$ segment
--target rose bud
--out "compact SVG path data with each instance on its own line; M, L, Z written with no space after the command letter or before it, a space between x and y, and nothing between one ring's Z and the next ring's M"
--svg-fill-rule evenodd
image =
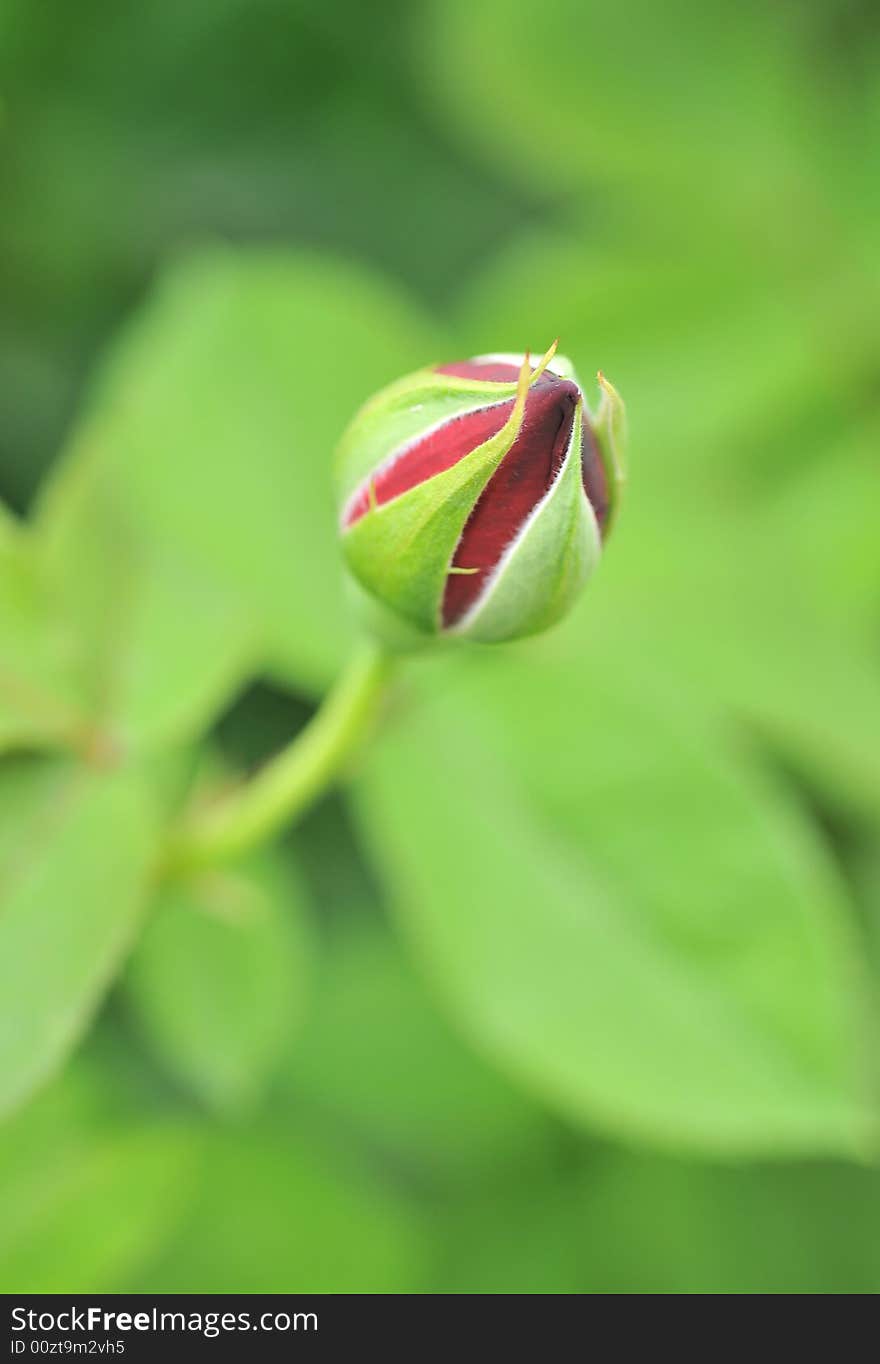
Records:
M346 563L377 619L405 627L409 638L442 635L489 641L507 640L541 631L567 612L599 557L614 514L622 476L620 456L624 406L600 373L601 401L594 419L568 361L555 356L555 344L533 370L527 356L490 355L421 370L385 388L362 408L343 437L337 461L342 502L341 529Z

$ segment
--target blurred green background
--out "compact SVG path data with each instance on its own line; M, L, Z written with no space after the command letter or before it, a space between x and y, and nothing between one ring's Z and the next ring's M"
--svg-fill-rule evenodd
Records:
M0 1287L12 1291L865 1293L880 1289L876 986L880 957L880 564L877 522L880 419L880 11L868 0L762 3L429 0L381 5L285 0L4 0L0 8L0 496ZM600 366L628 400L632 483L604 564L572 618L542 640L412 663L396 689L373 751L282 843L236 866L164 889L151 873L162 830L200 780L255 765L305 722L353 641L339 583L329 459L340 430L371 390L420 364L492 350L543 349L555 335L588 381Z

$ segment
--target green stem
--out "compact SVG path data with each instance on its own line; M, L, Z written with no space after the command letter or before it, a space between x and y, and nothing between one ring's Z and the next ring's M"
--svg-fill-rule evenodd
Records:
M345 764L370 730L393 662L374 646L364 646L352 659L308 726L249 780L212 804L191 813L171 835L163 865L166 875L190 871L233 859L260 845L289 824L335 781Z

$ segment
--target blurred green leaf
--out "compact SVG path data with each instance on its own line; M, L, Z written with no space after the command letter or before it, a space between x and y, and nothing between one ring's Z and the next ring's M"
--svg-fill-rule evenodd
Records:
M595 1153L583 1169L512 1193L508 1199L493 1197L445 1209L447 1249L433 1276L437 1291L451 1293L651 1293L655 1294L802 1293L876 1293L880 1284L880 1258L876 1230L880 1208L880 1179L875 1171L824 1164L727 1169L614 1151Z
M880 998L880 836L859 843L851 852L850 867L855 890L863 921L867 946L875 977L875 991Z
M0 1113L23 1100L65 1057L84 1030L132 940L143 906L153 844L152 814L138 780L126 773L93 771L62 760L7 758L0 768Z
M159 894L130 965L127 980L128 998L146 1038L168 1071L194 1092L202 1102L219 1110L238 1110L255 1102L261 1095L287 1038L302 1017L309 955L302 892L288 860L266 852L233 869L206 873L196 880L171 886Z
M0 750L17 747L42 747L71 741L83 723L81 700L77 695L72 674L73 640L57 615L56 604L42 577L27 533L0 504Z
M82 1292L123 1291L128 1276L151 1254L176 1219L185 1196L193 1143L184 1130L152 1118L135 1126L130 1113L120 1122L119 1081L131 1064L115 1070L79 1055L36 1099L0 1126L0 1199L5 1213L0 1224L0 1278L7 1292Z
M426 1256L420 1231L406 1206L387 1189L326 1146L320 1153L289 1133L279 1135L253 1128L240 1132L206 1134L196 1196L184 1214L183 1225L149 1271L133 1283L132 1292L205 1292L400 1293L418 1291L422 1286Z
M545 184L581 186L590 179L643 182L659 193L681 185L699 186L704 197L734 189L728 168L741 157L749 155L749 179L736 178L743 200L757 194L765 176L789 168L800 90L783 14L747 3L731 9L689 0L672 0L661 12L647 0L626 0L610 9L593 0L548 0L537 23L525 0L491 0L475 12L460 0L427 5L421 50L430 83L462 134L478 138L494 159ZM509 91L515 90L524 117L510 119ZM688 201L688 213L699 213L704 205ZM723 47L723 63L708 57Z
M361 927L334 935L321 986L306 1027L293 1052L284 1087L296 1106L304 1102L349 1125L432 1178L483 1183L512 1177L513 1172L545 1164L553 1147L554 1128L544 1112L505 1080L452 1031L391 938Z
M489 0L476 10L464 0L434 0L426 5L416 31L424 89L464 148L479 147L489 164L502 168L520 183L583 202L591 231L676 247L686 240L696 252L718 252L726 244L743 254L736 282L744 282L748 262L771 258L782 271L797 259L820 270L839 231L848 236L852 213L838 205L839 161L844 168L865 158L852 129L836 127L834 94L827 76L834 59L830 42L805 50L801 6L768 6L752 0L736 6L680 0L659 7L650 0L622 0L611 8L597 0L548 0L537 22L526 0ZM823 144L836 150L822 162L816 154ZM522 116L511 118L511 91Z
M583 1292L587 1276L577 1226L578 1199L581 1191L577 1173L563 1178L558 1171L509 1186L503 1190L479 1191L479 1197L455 1201L451 1199L437 1212L435 1224L435 1261L431 1274L432 1293L574 1294Z
M880 447L880 423L875 416L856 417L840 434L829 435L821 459L809 461L806 467L763 500L756 514L756 532L759 536L766 566L774 559L816 621L836 622L873 655L873 664L880 669L880 649L877 644L880 621L880 546L876 535L875 501L880 485L876 452Z
M382 383L437 353L436 336L410 305L370 274L317 256L215 249L172 269L113 356L71 449L45 498L41 518L46 533L70 520L69 503L81 504L58 551L62 573L95 544L91 600L102 619L108 614L108 590L115 585L117 546L134 538L147 607L132 616L128 603L109 600L129 637L124 665L154 725L152 685L160 688L163 706L200 685L218 705L217 672L230 689L230 652L244 625L257 632L265 659L280 676L305 689L320 688L337 667L350 635L342 598L330 469L332 448L358 404ZM211 710L204 697L186 710L191 725ZM107 665L118 670L120 645L110 643ZM197 592L207 593L208 611L193 594L193 574Z
M880 820L880 662L871 636L869 543L857 550L858 526L854 523L850 545L856 572L831 561L836 513L828 512L829 563L822 566L824 523L793 486L790 499L750 515L725 515L711 507L657 505L653 514L650 489L633 489L628 518L623 518L602 579L558 644L558 652L575 666L601 653L623 673L637 671L647 689L685 687L694 707L755 736L832 803L874 822Z
M821 523L796 527L796 510L790 516L777 504L773 514L726 515L700 504L675 508L663 500L653 506L650 489L634 486L599 577L574 616L547 646L559 663L577 669L600 657L623 675L637 676L647 691L685 692L690 706L716 723L748 734L806 780L809 789L827 794L831 803L872 822L880 821L880 666L870 637L869 578L845 584L843 566L805 565L810 556L810 534L822 536ZM842 585L835 594L828 582L839 571Z
M880 1253L876 1231L880 1209L880 1179L874 1170L820 1163L783 1168L721 1169L613 1153L599 1162L584 1183L579 1213L581 1241L586 1251L588 1291L662 1293L876 1293L880 1287Z
M863 1148L868 1132L856 970L845 899L809 826L778 787L678 706L594 655L585 666L555 665L549 652L538 662L513 656L434 671L429 703L403 718L378 747L359 794L362 816L403 925L461 1023L505 1066L565 1113L616 1132L697 1149L732 1153L851 1152Z
M117 752L173 743L199 733L256 664L258 633L239 595L217 583L184 552L152 532L126 494L105 479L102 470L116 437L94 428L50 482L40 513L36 540L43 572L61 600L75 638L77 670L93 723Z
M126 1133L98 1135L82 1149L41 1151L44 1159L37 1163L34 1150L24 1166L6 1164L6 1137L0 1132L0 1165L4 1215L0 1229L0 1278L7 1293L104 1293L122 1290L130 1276L150 1257L178 1215L190 1156L190 1141L175 1129L158 1126Z

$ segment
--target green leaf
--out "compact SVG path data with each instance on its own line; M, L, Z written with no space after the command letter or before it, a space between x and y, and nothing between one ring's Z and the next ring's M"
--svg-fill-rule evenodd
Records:
M0 1235L0 1274L6 1293L103 1293L123 1290L129 1278L156 1250L176 1218L185 1190L192 1142L175 1128L152 1125L139 1130L97 1135L81 1145L61 1139L24 1153L25 1160L7 1161L8 1148L20 1135L0 1133L0 1190L4 1211Z
M25 530L0 506L0 749L54 746L71 740L82 725L81 699L77 696L72 674L73 637L60 619L54 601L39 570L33 546Z
M435 1291L450 1293L641 1293L645 1294L876 1293L880 1287L880 1257L876 1233L880 1202L880 1181L876 1171L817 1162L793 1166L725 1168L610 1150L594 1153L583 1169L565 1172L553 1180L511 1190L507 1200L486 1199L444 1209L448 1248L434 1275Z
M144 902L153 844L152 814L137 779L125 773L93 771L62 760L8 758L0 767L0 1114L17 1105L57 1067L81 1036L133 939Z
M74 638L78 676L93 726L116 753L172 744L198 734L256 665L258 633L240 594L215 581L189 553L152 531L124 489L115 487L103 472L112 451L126 452L124 435L113 429L113 420L97 418L75 444L49 483L38 515L37 538L43 572L61 601Z
M823 91L803 78L807 66L797 61L796 21L789 12L765 5L721 9L695 0L674 0L660 8L646 0L628 0L612 7L595 0L547 0L537 26L527 0L488 0L476 10L464 0L436 0L424 6L416 32L428 95L439 105L438 116L469 150L478 145L492 165L504 167L517 181L550 194L588 201L592 220L618 234L635 230L644 241L655 221L667 219L666 231L675 245L689 233L696 247L751 235L753 251L763 237L765 254L776 246L781 258L787 240L790 255L824 230L828 213L815 212L806 145L812 150ZM798 206L811 205L810 221L802 211L790 222L779 210L779 183L788 185ZM515 122L509 115L513 91L526 116ZM715 59L721 43L725 60Z
M793 489L791 512L775 504L773 514L727 515L699 503L677 512L660 501L653 507L649 490L635 490L595 589L583 606L583 614L558 641L559 654L578 666L600 654L622 672L639 674L646 688L675 688L683 677L696 707L722 724L738 723L807 780L809 788L828 796L832 804L875 822L880 819L880 671L865 612L858 604L869 596L868 556L856 557L859 568L836 598L815 583L834 574L803 567L811 549L797 524L798 487Z
M880 837L876 836L858 845L853 851L848 866L853 882L861 917L869 959L874 973L875 982L880 982Z
M120 1122L120 1084L131 1067L130 1059L116 1071L79 1055L49 1087L0 1127L0 1201L5 1212L0 1227L0 1279L8 1292L80 1292L123 1291L127 1277L149 1258L177 1218L186 1194L193 1142L185 1131L141 1114L138 1123Z
M139 588L150 604L134 615L124 603L114 612L130 639L126 676L146 692L137 670L148 665L166 704L201 677L215 707L220 686L207 687L218 669L227 693L233 676L228 653L244 626L258 634L262 656L280 676L306 689L323 687L347 648L349 629L343 602L330 455L349 417L372 390L437 352L437 337L409 304L367 273L329 260L277 251L243 252L215 249L172 268L113 355L41 511L48 532L74 498L84 505L60 555L62 570L93 544L97 523L106 543L96 549L98 591L92 594L103 617L118 542L134 538L139 548ZM119 671L119 645L108 650L110 666ZM150 697L143 696L136 714L141 728ZM173 668L172 681L162 683L164 667ZM204 593L210 609L197 605ZM202 720L211 708L201 701Z
M128 998L147 1041L169 1072L212 1108L235 1111L253 1104L261 1095L283 1047L303 1013L309 955L302 891L286 856L265 853L233 869L204 873L199 879L171 886L158 895L145 931L132 958L127 979Z
M587 1291L661 1293L876 1293L880 1287L880 1258L876 1230L880 1206L880 1180L875 1170L816 1162L777 1168L758 1167L725 1169L612 1153L596 1162L575 1198Z
M404 927L460 1022L501 1064L566 1114L616 1133L727 1154L853 1151L864 1148L869 1124L862 1087L861 1010L846 902L813 832L783 791L688 713L595 656L582 666L554 664L550 642L539 665L507 656L435 671L430 700L386 735L360 788L359 809Z
M182 1227L153 1267L130 1290L146 1293L180 1292L237 1293L296 1292L321 1293L399 1293L420 1291L426 1258L421 1238L408 1209L377 1180L339 1156L333 1146L319 1151L296 1135L274 1133L251 1126L246 1131L215 1132L206 1137L196 1198L186 1210Z
M790 480L761 509L761 527L767 543L790 564L801 591L814 608L830 618L845 621L853 635L872 645L880 600L880 562L873 509L877 486L876 452L880 446L880 422L876 419L849 424L838 438L829 439L821 459L810 462L797 479Z
M353 1129L434 1180L494 1183L516 1171L548 1164L555 1130L545 1113L472 1050L447 1024L398 946L386 934L360 927L333 934L314 1006L285 1070L284 1091L298 1116L304 1103Z
M558 1172L508 1186L501 1197L494 1189L489 1197L482 1196L482 1189L466 1201L449 1199L438 1211L435 1230L436 1258L431 1280L433 1293L575 1294L585 1291L584 1254L576 1229L576 1202L581 1187L570 1171L564 1179Z
M880 429L874 421L848 429L840 440L830 441L824 458L808 467L763 506L741 551L752 571L735 582L737 619L730 613L741 647L733 648L730 629L715 639L698 634L698 647L720 684L826 803L880 827L880 656L876 639L880 589L880 561L873 508L877 484L876 459Z

